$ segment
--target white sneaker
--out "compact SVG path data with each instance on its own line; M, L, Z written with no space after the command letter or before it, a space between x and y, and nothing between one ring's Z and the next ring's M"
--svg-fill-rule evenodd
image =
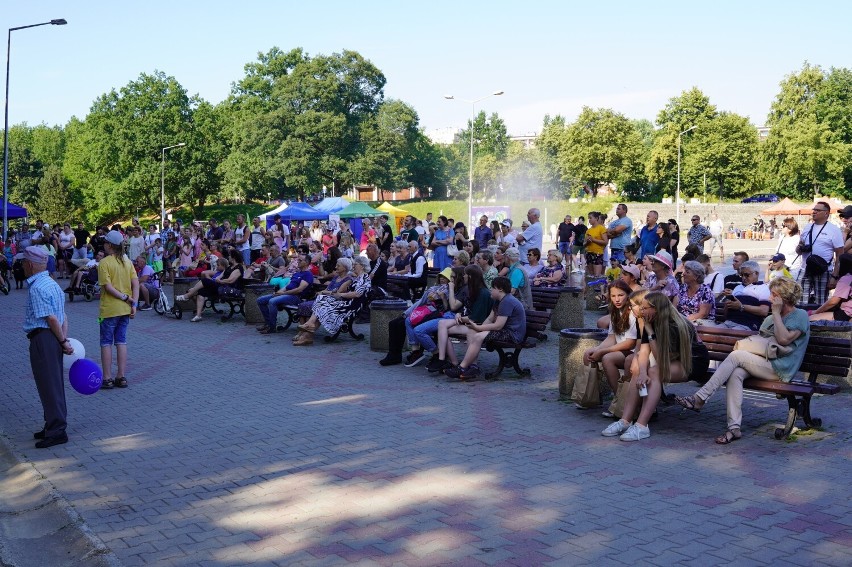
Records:
M608 437L612 437L617 436L623 433L627 430L633 426L625 424L622 420L618 420L609 425L607 428L602 431L602 435Z
M634 424L629 427L625 433L620 436L620 441L637 441L651 437L650 436L650 431L649 427L636 424Z
M202 319L202 317L200 316L196 316L191 319L191 322L200 322Z
M175 297L175 301L178 302L182 302L186 301L186 299L185 295L179 295Z

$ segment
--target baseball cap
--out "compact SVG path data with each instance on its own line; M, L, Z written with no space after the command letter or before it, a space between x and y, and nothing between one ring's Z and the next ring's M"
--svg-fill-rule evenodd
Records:
M118 246L122 245L124 241L124 238L120 232L115 230L111 230L105 237L106 241L113 245Z
M504 226L511 228L513 224L511 219L504 219L501 224Z
M640 270L638 266L634 265L625 265L621 268L623 273L628 273L632 275L636 280L640 280Z
M785 261L786 259L785 255L781 253L780 253L773 255L771 258L771 262Z
M838 213L841 218L848 218L852 217L852 205L847 205Z

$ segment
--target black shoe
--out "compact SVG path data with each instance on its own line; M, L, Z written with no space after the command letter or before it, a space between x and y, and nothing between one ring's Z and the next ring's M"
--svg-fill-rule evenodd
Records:
M148 311L152 310L152 305L145 303L146 304L142 304L139 308L140 311Z
M40 440L45 438L45 430L43 429L33 434L33 438L36 440Z
M458 379L462 371L460 366L452 366L443 370L444 374L448 377L452 379Z
M432 357L428 363L426 367L427 371L431 373L440 372L443 368L445 361L440 360L438 353L432 355Z
M393 356L389 355L379 361L379 365L385 366L396 365L402 363L402 359L401 356Z
M64 433L57 436L47 437L35 443L35 448L41 449L48 448L57 445L67 443L68 439L68 435Z
M413 367L429 359L429 356L423 349L411 354L415 356L409 356L408 360L405 364L406 367Z

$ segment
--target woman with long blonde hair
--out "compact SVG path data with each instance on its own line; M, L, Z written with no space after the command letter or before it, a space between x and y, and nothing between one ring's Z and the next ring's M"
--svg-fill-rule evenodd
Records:
M650 437L648 423L659 401L664 384L689 381L693 374L705 373L709 363L706 347L698 341L694 327L676 309L666 295L655 291L647 294L641 302L641 311L644 321L639 350L631 362L631 383L624 406L623 417L602 431L602 435L610 437L619 435L622 441L637 441ZM645 398L638 418L634 424L629 423L642 397Z

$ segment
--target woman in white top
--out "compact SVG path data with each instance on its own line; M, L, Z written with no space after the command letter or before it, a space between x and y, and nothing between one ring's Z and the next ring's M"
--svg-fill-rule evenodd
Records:
M310 235L313 241L321 242L323 235L323 230L318 219L312 222L310 230Z
M63 229L59 235L57 266L60 278L68 279L69 275L68 264L69 264L75 249L75 237L73 232L69 223L65 223Z
M631 291L629 286L623 280L616 280L609 287L609 309L610 315L609 334L597 347L586 350L583 356L585 365L590 365L595 362L600 363L604 371L608 383L613 392L617 392L620 375L619 370L624 369L626 359L636 346L638 335L637 319L632 311L629 298Z
M801 238L799 227L796 221L793 217L788 217L784 219L775 253L776 254L783 254L787 260L786 264L794 281L798 281L798 276L801 269L802 259L800 255L796 252L796 248L800 242Z

